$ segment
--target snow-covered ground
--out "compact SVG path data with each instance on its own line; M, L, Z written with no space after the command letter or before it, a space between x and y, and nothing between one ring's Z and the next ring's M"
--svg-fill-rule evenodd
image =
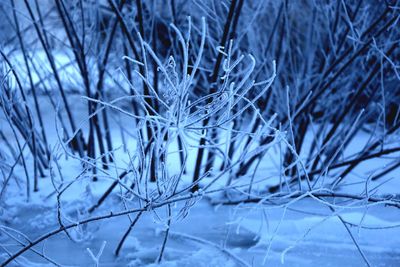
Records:
M364 262L347 232L337 217L331 215L329 209L310 200L302 200L286 209L252 205L230 206L212 206L207 199L201 199L190 211L187 217L173 222L163 261L161 266L317 266L364 266ZM163 209L159 209L156 214L152 212L144 215L133 229L122 250L120 257L116 258L113 253L120 239L131 222L126 216L89 224L70 231L70 235L76 240L72 241L63 233L49 239L34 248L43 252L46 256L65 266L90 266L94 263L87 251L87 247L96 255L103 242L106 242L104 251L100 258L100 266L157 266L155 262L161 245L166 222L157 217L163 215ZM364 252L373 266L397 266L400 261L400 241L398 237L400 233L398 209L392 208L372 207L366 212L365 208L353 209L340 213L346 221L361 225L351 229ZM57 219L53 205L44 205L20 204L3 210L2 219L3 225L15 228L33 239L57 227ZM44 260L30 251L18 259L22 266L44 266L34 264ZM86 206L87 202L83 201L64 203L64 212L76 215L78 209ZM124 209L120 202L115 198L106 204L101 210L116 210ZM15 250L18 246L3 234L0 242L11 251ZM177 212L181 205L174 207Z

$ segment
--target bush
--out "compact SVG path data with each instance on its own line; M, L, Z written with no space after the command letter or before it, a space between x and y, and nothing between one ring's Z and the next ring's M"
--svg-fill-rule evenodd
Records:
M144 213L166 207L165 222L167 226L157 262L162 260L172 221L177 217L186 216L189 209L203 196L215 197L216 193L222 193L216 202L226 204L255 203L276 203L289 205L287 199L313 198L325 202L334 213L337 208L326 199L340 198L378 203L399 207L398 199L373 194L380 188L383 177L400 166L398 158L394 158L360 181L358 188L365 190L361 195L342 191L351 183L354 170L365 162L389 155L398 155L399 112L398 65L398 6L396 1L245 1L241 0L221 1L125 1L55 0L44 4L36 0L12 1L0 4L3 18L7 19L7 31L2 33L1 55L3 64L0 105L3 112L0 139L5 145L0 151L8 164L0 165L4 177L0 197L0 202L4 202L14 179L19 184L17 169L23 170L26 200L32 200L31 191L39 191L51 186L56 197L59 228L42 236L9 255L3 264L7 264L53 235L64 232L70 237L70 230L87 223L130 214L136 214L114 252L119 254L128 235ZM87 181L88 188L94 183L108 181L107 186L95 194L87 193L91 198L81 213L88 216L66 225L61 217L63 196L81 180ZM94 214L116 193L127 209L102 215ZM73 179L61 156L80 163L81 172ZM85 101L86 114L76 110L75 94ZM55 118L48 119L43 101L47 98ZM175 215L170 207L175 203L184 201L185 205ZM89 251L97 265L101 254L96 256ZM356 144L366 135L368 140L361 145ZM365 255L355 242L365 262L369 264ZM371 182L376 189L368 189Z

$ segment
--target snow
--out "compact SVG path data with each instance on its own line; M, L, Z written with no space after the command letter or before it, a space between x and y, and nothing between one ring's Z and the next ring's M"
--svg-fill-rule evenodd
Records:
M355 266L364 264L340 221L335 216L302 214L296 211L287 210L282 221L283 209L262 210L251 205L245 205L241 207L222 206L216 209L205 198L192 208L189 216L182 220L173 223L166 250L165 259L160 266L242 266L236 256L251 266L251 262L260 267L272 242L266 265L278 266L282 264L281 258L284 251L284 266L292 266L326 265L332 258L332 265ZM79 266L91 264L92 260L85 248L90 248L95 255L103 242L107 242L103 254L100 258L100 266L158 266L154 263L158 256L160 242L163 237L164 229L161 221L154 222L155 218L151 213L142 217L141 222L134 228L121 253L122 257L116 258L112 253L129 223L126 217L89 224L78 231L69 231L75 241L70 241L63 233L46 241L43 248L47 256L69 266ZM400 240L396 237L400 234L398 228L375 230L353 227L352 231L357 237L363 249L375 266L395 266L400 259ZM21 214L27 217L39 213L33 207L30 212L21 208L10 216L20 218L12 223L13 227L33 237L57 227L57 222L45 220L41 222L41 226L27 224ZM381 210L372 208L363 219L363 227L384 227L400 223L396 209L385 210L385 217ZM295 204L293 208L301 208L303 212L320 212L325 208L316 206L314 202L305 200ZM363 210L342 213L344 219L355 223L362 219ZM39 258L30 252L25 255L31 262L40 262ZM44 209L40 214L45 218L54 213L49 209ZM109 203L103 210L109 209L118 203ZM263 220L264 212L268 213Z

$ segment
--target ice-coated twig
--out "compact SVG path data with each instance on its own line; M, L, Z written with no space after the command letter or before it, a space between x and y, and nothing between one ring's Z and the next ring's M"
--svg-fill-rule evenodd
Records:
M219 245L201 238L190 235L183 233L172 231L170 231L170 235L187 239L210 246L219 250L226 255L241 265L241 266L250 267L251 265L231 252L226 248L222 247Z
M95 256L90 248L87 248L87 251L88 253L91 257L96 267L99 267L100 265L100 258L102 254L107 243L106 241L103 241L96 256Z

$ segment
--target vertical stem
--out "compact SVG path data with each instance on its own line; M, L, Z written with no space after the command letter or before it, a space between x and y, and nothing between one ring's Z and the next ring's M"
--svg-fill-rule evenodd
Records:
M43 121L40 108L39 107L38 99L37 97L36 88L33 83L32 75L30 66L29 65L26 51L24 43L22 37L20 29L19 22L18 18L16 14L15 2L14 0L10 0L13 12L13 16L17 35L23 56L25 66L27 70L29 80L33 97L36 111L43 140L45 147L45 152L47 156L47 160L51 159L50 158L50 155L46 133L45 133Z
M199 147L196 161L194 174L192 182L195 183L199 179L201 166L203 159L205 150L204 147L206 143L206 137L201 137L199 143ZM236 4L236 0L232 0L230 6L227 18L225 23L223 35L221 39L220 46L225 47L229 33L231 24L233 17L235 9ZM222 59L223 53L218 53L216 61L211 78L210 83L211 87L209 93L216 93L216 83ZM209 121L209 117L202 121L203 126L206 126ZM191 191L193 192L198 190L198 183L192 187Z
M172 221L171 214L172 216L171 209L171 204L168 204L167 207L167 217L168 215L167 227L166 231L162 245L159 256L158 256L157 260L157 264L159 264L162 260L162 259L165 249L168 238L171 225L171 219Z
M25 5L32 20L40 42L45 52L47 58L49 62L59 90L63 101L64 107L65 107L72 131L72 132L76 132L76 128L75 124L65 92L64 88L63 88L59 74L55 63L54 58L50 50L45 32L42 26L43 34L40 30L38 22L33 13L32 9L28 0L24 0ZM83 141L78 131L78 135L76 141L78 145L78 150L80 157L84 157L83 146Z

